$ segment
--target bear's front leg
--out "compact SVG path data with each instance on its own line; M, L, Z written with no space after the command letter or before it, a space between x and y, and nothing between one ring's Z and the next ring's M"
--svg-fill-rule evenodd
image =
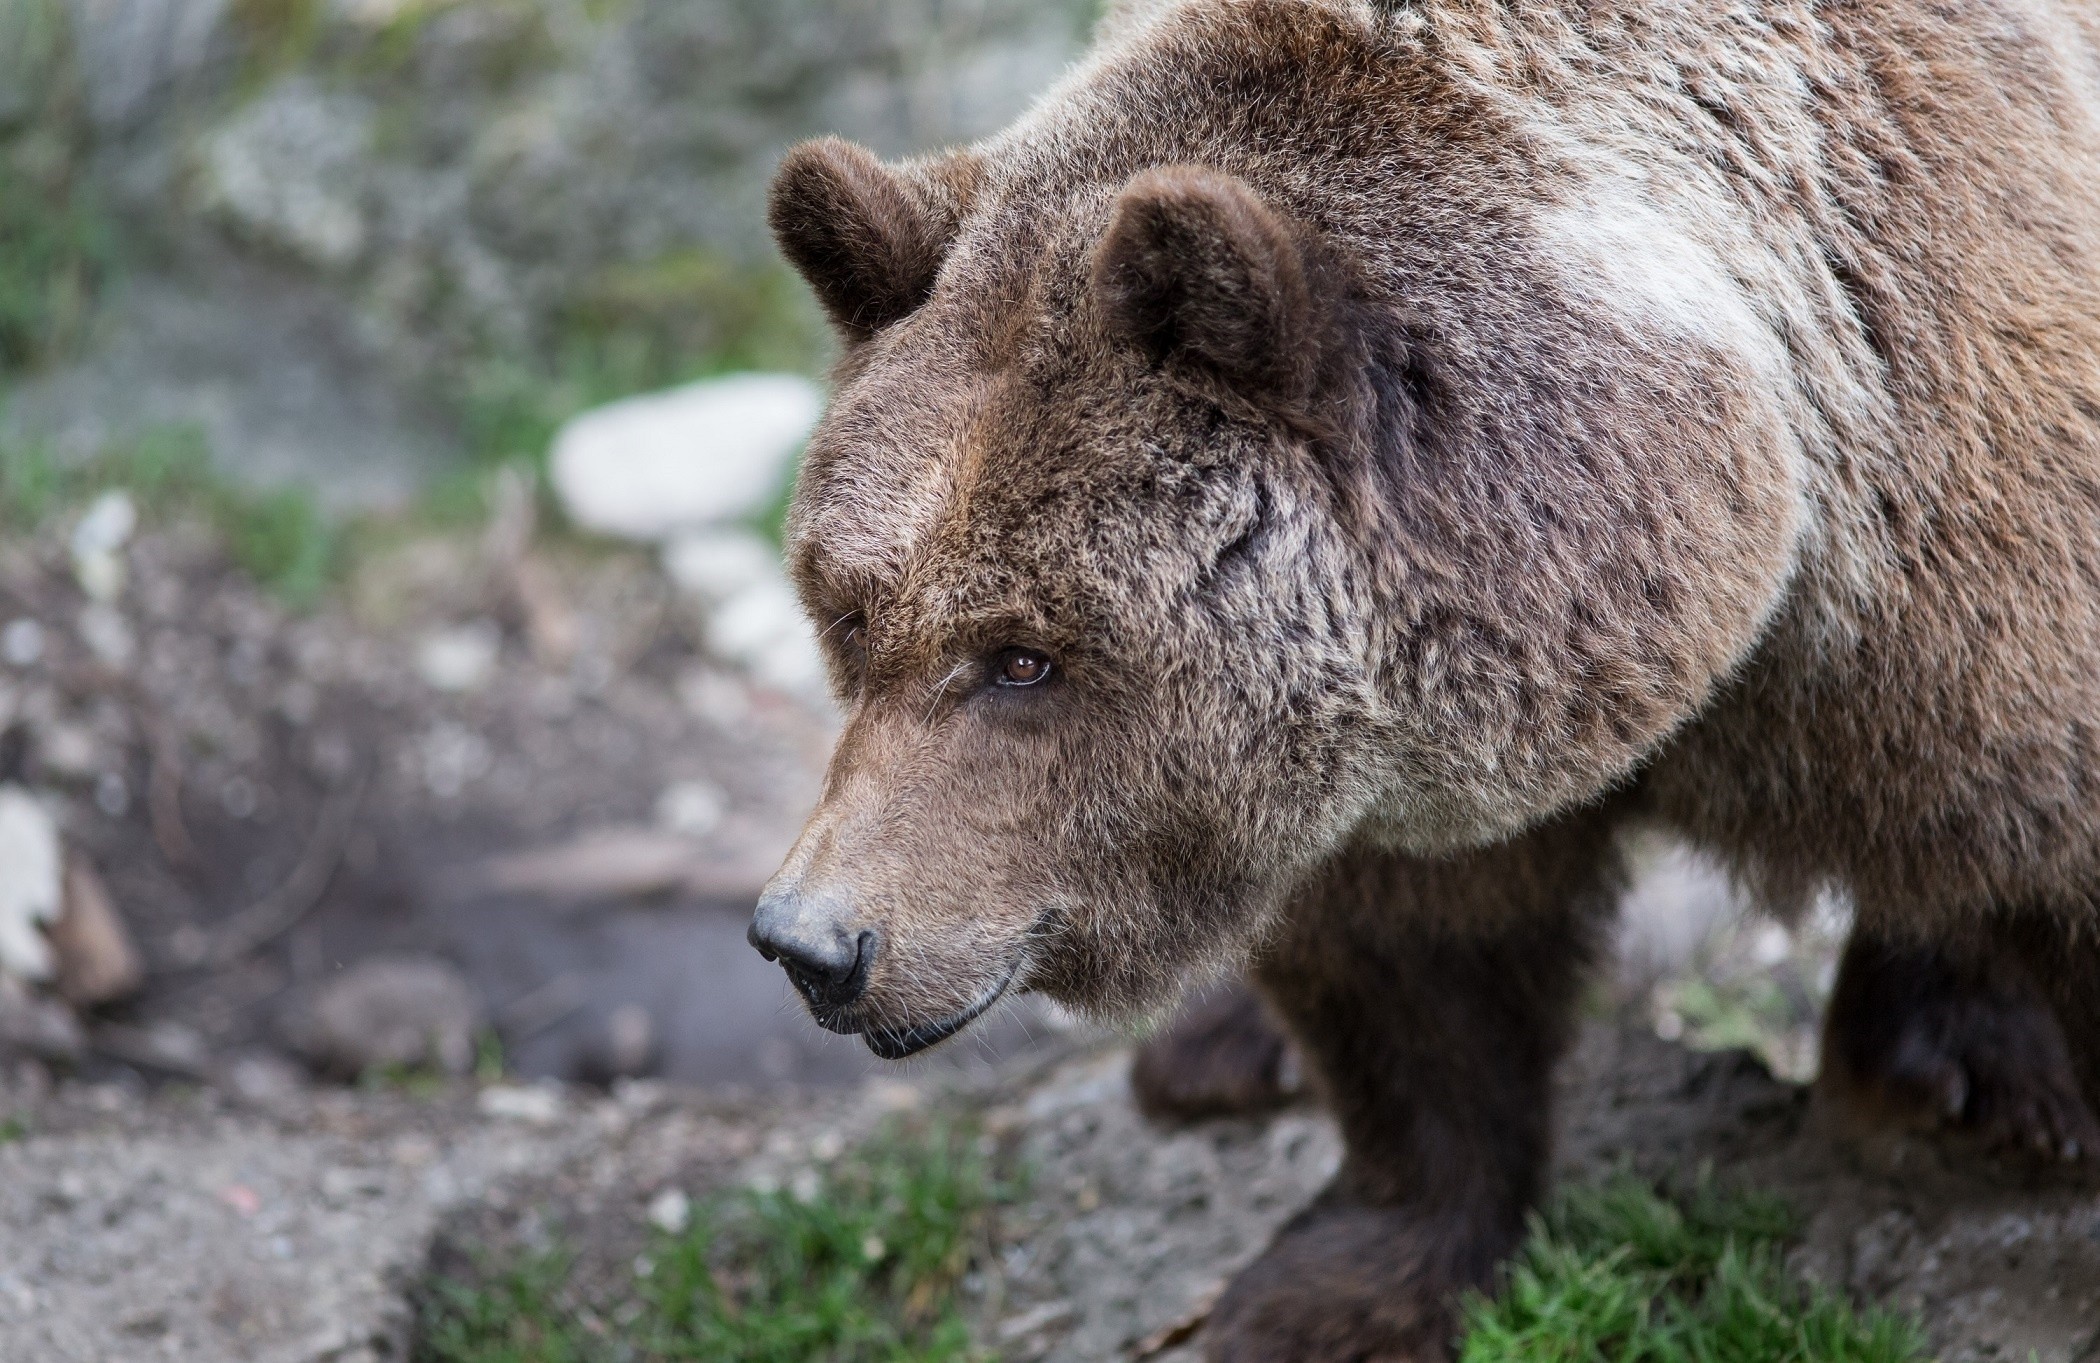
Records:
M1581 977L1614 904L1621 880L1606 818L1595 814L1570 818L1488 851L1436 862L1373 853L1349 855L1296 899L1285 931L1258 963L1256 978L1295 1038L1347 1141L1343 1168L1320 1199L1281 1230L1267 1251L1230 1284L1210 1322L1207 1345L1215 1363L1438 1363L1451 1355L1463 1293L1490 1288L1497 1265L1518 1245L1549 1160L1551 1072L1569 1037Z

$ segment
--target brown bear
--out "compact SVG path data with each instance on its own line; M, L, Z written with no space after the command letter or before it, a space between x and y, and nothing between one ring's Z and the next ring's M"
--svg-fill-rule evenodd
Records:
M1344 1129L1349 1153L1331 1188L1229 1287L1207 1332L1217 1360L1441 1359L1452 1345L1454 1295L1491 1282L1541 1187L1551 1072L1619 885L1614 829L1644 819L1714 850L1777 911L1833 886L1857 906L1826 1045L1833 1092L1888 1119L1945 1121L2059 1158L2100 1145L2100 640L2100 6L2085 0L1162 0L1113 18L1093 54L1010 131L954 153L892 165L830 139L794 150L774 185L772 225L845 338L832 406L810 446L787 526L791 572L825 646L846 720L819 808L758 908L752 940L783 963L820 1022L897 1058L944 1040L1016 988L1110 1018L1149 1016L1204 977L1248 970ZM1202 1036L1275 1068L1278 1044L1259 1017L1229 1005Z

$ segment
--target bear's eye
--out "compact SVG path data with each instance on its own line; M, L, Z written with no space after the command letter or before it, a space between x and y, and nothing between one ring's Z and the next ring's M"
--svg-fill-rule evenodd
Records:
M864 682L868 664L868 643L865 617L857 612L839 617L825 633L848 690L858 690Z
M1038 685L1051 675L1054 666L1048 655L1040 651L1027 648L1010 648L999 654L995 660L994 679L996 684L1007 687L1026 687Z

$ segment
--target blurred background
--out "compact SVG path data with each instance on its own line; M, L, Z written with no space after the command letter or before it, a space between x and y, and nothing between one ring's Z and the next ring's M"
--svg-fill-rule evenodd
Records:
M811 803L834 726L810 638L778 569L778 523L830 352L814 306L765 239L763 189L782 151L800 137L836 131L893 155L976 137L1009 121L1082 50L1095 0L0 0L0 1046L35 1063L132 1082L176 1078L263 1094L311 1081L473 1071L594 1081L641 1075L754 1086L851 1080L872 1068L857 1042L819 1034L743 936L750 906ZM1738 929L1722 877L1674 847L1643 842L1627 952L1636 1000L1665 1036L1758 1047L1783 1074L1813 1070L1812 1026L1840 917ZM923 1064L976 1067L1040 1046L1068 1024L1027 1002Z
M1093 0L0 0L0 1042L68 1070L269 1087L439 1067L594 1080L638 1074L749 1084L850 1079L870 1067L859 1043L817 1033L743 936L750 905L810 803L834 725L808 635L777 568L777 525L830 352L815 306L769 248L762 205L772 166L795 139L836 130L895 155L980 135L1008 121L1081 50ZM971 1065L1026 1047L1056 1022L1025 1009L936 1064Z

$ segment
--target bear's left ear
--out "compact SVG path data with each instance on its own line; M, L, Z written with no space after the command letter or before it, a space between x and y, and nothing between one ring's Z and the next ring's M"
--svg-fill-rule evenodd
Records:
M849 343L858 343L914 311L928 299L981 172L977 157L967 152L893 165L883 163L865 149L836 138L822 138L795 146L783 161L770 188L769 222L782 252L811 285L830 318Z
M1277 396L1298 396L1310 385L1317 337L1306 258L1288 224L1242 179L1202 167L1163 167L1140 173L1121 192L1093 262L1093 282L1110 318L1160 362L1190 361L1236 384Z

